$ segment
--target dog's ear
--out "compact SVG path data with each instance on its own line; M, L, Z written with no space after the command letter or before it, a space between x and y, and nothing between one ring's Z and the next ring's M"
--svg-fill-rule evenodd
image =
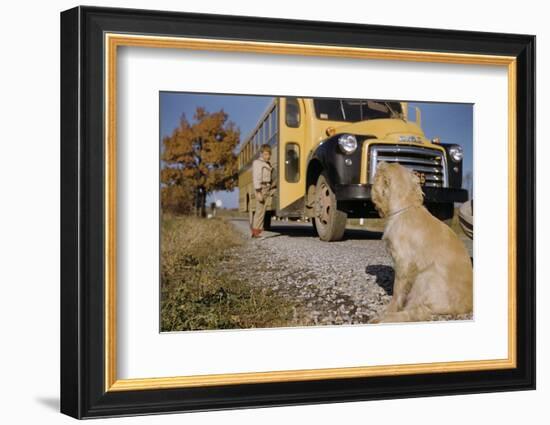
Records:
M422 190L421 182L420 177L418 174L410 170L409 169L409 174L410 176L412 189L411 192L416 202L421 204L423 201L424 194Z
M390 189L390 180L388 174L388 164L384 162L380 162L377 166L371 193L372 200L381 217L383 217L387 214L388 210L389 195Z
M382 161L377 165L376 172L376 177L379 182L379 186L381 194L384 198L387 198L390 187L390 182L387 171L389 166L388 163Z
M382 161L377 164L376 170L376 174L380 179L380 181L384 183L383 184L384 189L387 189L389 186L389 181L388 177L387 172L386 172L389 166L390 165L386 162Z

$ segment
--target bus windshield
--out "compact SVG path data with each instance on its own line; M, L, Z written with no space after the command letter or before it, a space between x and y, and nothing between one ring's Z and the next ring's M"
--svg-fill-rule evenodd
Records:
M401 103L395 102L369 100L319 99L314 99L314 106L316 115L318 119L335 121L356 122L365 120L385 118L403 118Z

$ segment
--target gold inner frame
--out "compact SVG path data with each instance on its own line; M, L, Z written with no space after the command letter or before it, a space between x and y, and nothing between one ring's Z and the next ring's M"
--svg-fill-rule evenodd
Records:
M491 370L515 368L517 364L516 347L516 257L516 58L512 56L503 56L346 47L207 39L149 36L105 33L105 51L105 208L105 391L122 391L241 384L380 376ZM508 77L508 287L508 357L504 359L353 367L238 373L130 379L117 379L116 366L117 357L116 320L116 161L116 147L117 49L122 46L240 52L385 60L500 66L507 67Z

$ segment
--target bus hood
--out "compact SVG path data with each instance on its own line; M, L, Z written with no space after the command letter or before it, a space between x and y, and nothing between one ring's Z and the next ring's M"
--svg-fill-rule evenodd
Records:
M399 119L373 119L342 125L335 128L337 134L347 133L357 135L374 136L378 139L385 140L394 140L399 141L399 136L410 135L421 137L423 142L427 141L421 128L414 122L406 121Z

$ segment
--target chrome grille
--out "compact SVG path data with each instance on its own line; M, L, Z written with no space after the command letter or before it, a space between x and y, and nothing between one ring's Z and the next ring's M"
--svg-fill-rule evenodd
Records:
M378 163L383 161L389 163L398 163L412 170L423 174L425 178L424 186L429 187L448 187L448 181L446 161L446 157L442 151L434 149L411 146L389 145L376 145L370 146L369 169L369 181L373 181L374 176Z

